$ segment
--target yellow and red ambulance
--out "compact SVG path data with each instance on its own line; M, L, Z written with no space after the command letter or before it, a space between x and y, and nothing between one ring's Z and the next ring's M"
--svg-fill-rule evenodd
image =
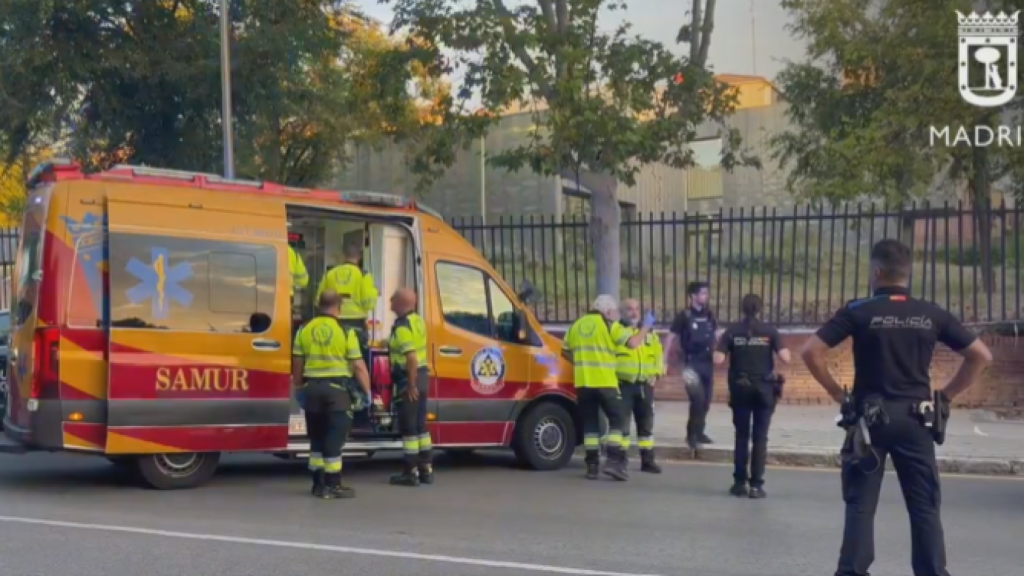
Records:
M362 243L366 271L372 274L382 297L368 322L374 345L371 370L376 403L359 419L346 450L349 455L402 449L389 406L385 345L393 319L386 298L400 286L414 287L420 295L420 311L429 326L430 382L429 427L437 448L454 451L508 446L533 469L558 469L568 462L580 437L570 366L560 357L560 341L543 331L536 318L482 256L434 212L400 197L381 193L308 190L202 174L126 166L87 176L73 162L55 161L40 166L31 175L12 288L8 399L0 452L65 451L97 454L135 470L151 488L192 488L212 478L222 453L259 452L299 458L310 449L290 380L291 344L295 318L310 317L317 283L325 271L340 262L345 245ZM289 244L301 255L311 276L310 285L290 297Z

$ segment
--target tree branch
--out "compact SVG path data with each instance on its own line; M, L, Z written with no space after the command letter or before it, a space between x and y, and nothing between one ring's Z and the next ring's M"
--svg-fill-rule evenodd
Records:
M702 68L706 66L714 25L714 16L716 4L716 0L707 0L704 12L703 21L699 37L699 41L700 49L695 63Z
M543 78L536 62L530 55L523 44L518 38L519 33L515 25L515 16L504 4L502 0L491 0L492 5L501 19L501 25L510 47L526 68L528 74L541 90L546 99L554 99L554 92L547 80Z
M701 41L702 21L702 4L703 0L693 0L691 14L690 37L690 59L691 63L695 63L699 55L699 50Z
M536 0L548 24L550 33L554 33L558 28L558 21L555 15L553 4L553 0Z

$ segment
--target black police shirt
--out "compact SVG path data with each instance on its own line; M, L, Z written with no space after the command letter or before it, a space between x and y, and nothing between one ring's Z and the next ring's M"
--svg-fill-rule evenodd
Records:
M706 307L700 310L690 307L678 313L673 321L670 331L678 337L680 346L685 355L699 358L706 357L709 362L718 324L712 312Z
M778 329L758 320L753 320L749 324L742 322L730 325L719 340L718 351L729 355L729 379L736 379L742 374L751 378L760 379L774 372L774 355L781 349Z
M852 337L855 374L853 393L859 399L875 393L887 398L927 400L932 397L929 369L936 343L941 342L954 351L963 350L975 341L976 336L969 331L949 312L932 303L914 299L903 286L877 289L873 297L851 301L816 332L817 336L830 347L836 346L848 337Z

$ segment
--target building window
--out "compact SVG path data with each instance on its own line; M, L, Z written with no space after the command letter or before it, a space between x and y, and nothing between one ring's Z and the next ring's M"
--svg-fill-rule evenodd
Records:
M110 316L113 327L200 332L266 332L272 323L277 283L277 256L275 247L265 245L130 234L112 233L109 237Z

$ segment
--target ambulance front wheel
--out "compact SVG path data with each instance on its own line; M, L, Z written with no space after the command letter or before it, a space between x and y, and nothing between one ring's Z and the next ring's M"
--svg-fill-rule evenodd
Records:
M208 482L216 472L220 457L220 453L174 453L141 456L137 458L136 464L140 477L148 487L159 490L172 490L196 488Z
M539 471L558 470L566 466L573 456L576 445L576 429L573 418L566 408L554 401L544 401L528 409L517 421L513 448L519 462L527 468Z

